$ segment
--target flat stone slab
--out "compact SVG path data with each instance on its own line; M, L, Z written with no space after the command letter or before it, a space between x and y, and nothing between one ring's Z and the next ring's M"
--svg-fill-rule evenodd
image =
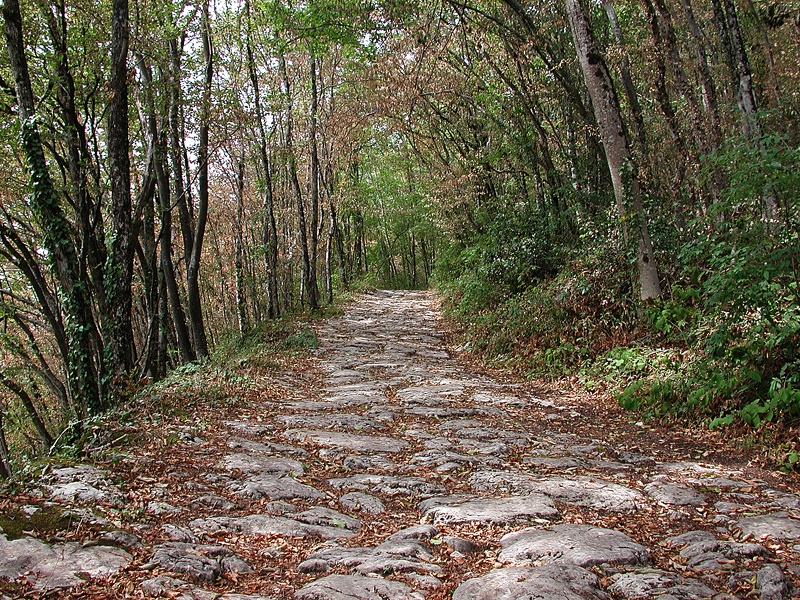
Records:
M701 493L694 488L685 484L679 483L656 481L645 486L645 492L655 500L660 503L667 505L680 506L703 506L706 502L705 495Z
M765 565L757 573L756 588L760 593L761 600L783 600L790 597L792 590L791 584L784 573L779 566L773 563Z
M300 600L422 600L423 596L412 591L410 587L400 582L378 578L359 575L331 575L305 585L294 594Z
M214 517L206 519L196 519L189 524L194 531L209 533L232 532L257 536L279 535L295 537L315 537L325 539L350 538L361 527L358 520L333 510L319 507L295 514L291 517L256 514L240 517Z
M294 459L256 454L240 453L226 455L218 465L219 468L229 471L240 471L246 473L262 473L280 475L302 475L305 471L302 463Z
M232 449L240 449L252 454L257 453L267 455L287 455L303 457L307 455L307 451L298 447L285 444L280 444L269 442L260 442L234 436L228 439L227 446Z
M614 596L632 600L637 599L660 598L668 598L672 600L692 600L712 598L717 592L695 579L687 579L677 574L654 569L645 569L627 573L622 573L612 576L613 583L608 589Z
M380 470L393 471L396 469L396 464L384 455L378 454L372 455L350 455L345 457L343 461L343 466L350 471Z
M79 465L72 467L54 468L51 472L43 477L43 491L50 500L78 504L98 504L102 503L117 504L122 503L122 495L120 491L111 481L106 474L90 465Z
M465 466L471 466L478 465L482 463L481 459L472 455L462 454L443 449L428 449L413 455L408 463L431 468L438 468L444 465Z
M340 497L339 502L344 510L358 512L362 511L371 514L380 514L386 511L384 503L379 499L372 495L361 492L350 492Z
M441 485L429 482L424 478L361 473L345 478L335 478L329 480L329 484L336 489L363 491L369 491L374 494L382 494L386 496L410 496L429 497L443 493L447 490Z
M624 486L602 480L585 477L578 477L571 479L555 477L536 482L536 490L547 495L558 501L599 510L631 514L637 512L642 504L643 497L639 492Z
M524 463L540 467L543 469L562 470L572 469L581 467L584 463L575 458L569 457L536 456L524 459Z
M569 478L556 477L542 478L515 471L479 471L469 478L469 483L475 490L517 494L532 493L540 493L562 502L599 510L631 514L638 511L644 498L639 492L630 488L604 480L580 476Z
M402 411L407 414L435 418L458 418L467 417L479 414L478 409L463 407L440 407L414 406L416 407L406 408Z
M187 575L200 582L207 583L212 583L224 572L252 573L253 569L244 561L229 549L221 546L201 545L177 542L169 542L157 548L149 561L165 569L177 573Z
M286 431L284 435L289 439L310 442L319 446L361 452L398 453L408 446L407 442L394 438L379 436L372 436L317 430L291 429Z
M555 519L561 515L546 495L528 495L503 498L480 498L463 501L454 504L446 501L441 505L428 508L424 514L425 518L436 524L447 523L456 524L478 522L485 522L495 524L507 524L539 518Z
M102 578L116 573L131 562L132 556L121 548L109 546L92 546L84 547L77 542L49 545L29 537L8 541L4 535L0 534L0 576L13 581L23 578L32 583L38 589L69 588L84 582L87 576L91 578Z
M616 565L637 565L650 563L650 557L647 549L619 531L586 525L562 524L545 529L531 528L505 535L500 541L502 549L498 557L499 561L508 564L518 565L552 563L569 563L584 567L603 564Z
M225 426L239 433L258 437L271 435L274 431L274 425L268 423L257 421L247 421L232 420L223 422Z
M360 431L380 428L382 426L374 419L366 417L361 415L348 413L326 413L328 414L310 415L305 414L285 415L276 418L287 427L302 428L331 429L353 431Z
M769 538L774 540L789 541L795 541L800 540L800 520L789 517L787 512L777 512L769 514L739 519L736 525L744 537L751 536L756 539Z
M484 576L467 580L454 591L452 600L606 600L610 597L601 590L597 576L585 569L569 564L563 565L549 565L533 568L504 568L495 570Z
M407 538L390 538L377 546L369 548L357 547L342 547L338 546L326 548L313 553L298 565L298 571L305 573L323 573L342 566L361 575L385 575L391 573L414 573L426 575L439 575L443 570L441 566L431 563L433 556L425 543L419 539Z
M181 600L273 600L269 597L259 595L237 594L219 594L195 586L183 580L167 576L159 576L144 581L140 584L140 588L146 597L164 597L177 598Z
M456 437L487 441L503 440L518 445L524 445L527 441L529 436L523 432L499 429L488 427L481 421L473 419L462 419L444 422L440 426L440 431L447 432Z
M666 539L667 546L681 548L680 557L687 565L696 571L724 571L729 569L731 560L759 557L769 558L773 555L769 550L760 544L752 543L741 543L719 539L711 532L696 530Z
M232 483L231 488L235 493L252 498L267 498L271 500L288 499L298 499L315 500L325 497L323 493L310 486L302 483L291 477L265 474L251 476L246 479Z
M190 505L191 509L195 509L207 508L226 511L233 509L235 504L220 496L215 494L207 494L194 499Z

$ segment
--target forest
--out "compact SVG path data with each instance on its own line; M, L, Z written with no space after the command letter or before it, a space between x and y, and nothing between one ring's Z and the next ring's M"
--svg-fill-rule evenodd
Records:
M529 378L574 378L648 417L691 419L703 427L731 427L757 432L788 469L800 462L800 300L800 5L794 0L259 0L55 0L2 0L3 47L0 57L0 395L0 477L9 477L26 459L77 441L92 418L130 399L131 391L187 364L212 360L214 351L234 338L299 313L318 313L349 289L436 287L466 349Z

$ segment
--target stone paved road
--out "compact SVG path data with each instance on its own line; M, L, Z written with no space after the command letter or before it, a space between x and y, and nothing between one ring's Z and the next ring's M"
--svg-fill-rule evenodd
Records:
M109 532L90 543L45 544L30 538L8 541L0 535L0 577L26 579L43 589L69 589L85 579L109 577L123 568L136 575L130 595L231 599L295 597L304 600L447 598L458 600L499 599L711 598L752 597L773 600L792 597L791 581L800 573L800 496L715 464L663 460L620 446L615 435L585 437L569 429L570 419L593 417L464 369L445 351L433 295L421 292L375 292L317 328L321 346L315 356L321 379L285 379L286 397L243 410L240 417L221 424L222 443L209 444L200 432L181 432L183 443L196 449L201 468L175 474L189 503L172 496L169 487L154 480L145 495L147 513L136 522L100 522ZM91 506L124 506L135 493L115 486L110 474L86 465L55 470L42 484L40 493L93 519Z

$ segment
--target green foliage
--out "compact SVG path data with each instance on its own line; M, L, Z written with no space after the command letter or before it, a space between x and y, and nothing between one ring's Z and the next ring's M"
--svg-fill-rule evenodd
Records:
M630 279L607 267L620 259L606 246L593 253L567 262L555 276L540 280L532 279L525 290L514 293L510 286L496 280L487 264L476 259L474 268L464 268L457 279L440 285L445 294L445 307L449 314L464 323L471 349L493 360L500 360L532 377L555 378L575 373L583 366L627 338L636 323L632 308ZM480 248L468 248L458 253L455 263L472 253L483 259ZM546 268L558 263L551 259Z
M318 341L315 333L300 316L295 316L261 322L247 333L234 336L215 351L212 363L230 367L246 366L271 369L278 366L278 355L283 352L301 354L318 347ZM175 370L188 369L192 370L198 368L194 363L180 367Z
M666 299L654 304L648 312L650 327L664 336L663 341L687 347L674 371L666 374L649 368L641 379L624 388L618 399L629 409L644 408L652 414L677 414L707 420L712 428L741 423L756 429L768 423L796 424L800 419L800 305L798 298L798 205L800 152L776 138L766 138L762 149L739 139L711 160L712 168L723 169L730 185L710 211L717 217L714 228L699 220L690 224L692 234L676 255L683 269ZM765 199L774 194L782 211L773 222L764 222Z

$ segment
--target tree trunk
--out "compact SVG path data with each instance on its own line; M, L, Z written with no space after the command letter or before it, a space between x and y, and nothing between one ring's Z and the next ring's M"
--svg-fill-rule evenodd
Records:
M281 54L279 65L283 82L286 105L285 145L288 157L288 168L297 203L298 224L302 256L302 278L301 285L302 291L301 298L304 296L310 308L314 309L318 307L316 303L317 297L311 289L311 263L308 239L308 231L303 196L298 176L293 144L293 116L292 112L293 102L285 59Z
M317 74L317 61L312 51L309 57L311 84L310 129L309 135L310 139L310 219L309 230L310 234L309 253L309 271L307 279L309 304L313 310L319 307L319 293L317 279L317 264L319 240L319 218L320 194L319 190L320 176L317 135L318 123L318 97Z
M184 260L188 262L191 255L194 235L192 224L192 215L190 214L187 188L184 182L184 172L188 172L188 167L184 171L184 160L185 154L182 142L184 138L183 131L183 116L182 112L183 98L181 85L182 63L181 57L183 40L176 39L169 42L171 59L170 64L171 74L169 119L170 125L170 155L175 202L177 206L182 240L182 252Z
M10 460L10 456L6 440L4 427L5 407L0 404L0 479L8 479L12 476L12 472Z
M208 172L211 89L213 74L213 49L210 30L209 9L208 0L204 3L201 28L203 52L205 67L203 86L203 94L200 118L198 157L198 208L191 253L186 267L187 289L187 305L195 351L199 359L208 357L208 347L202 310L202 305L199 286L199 275L201 256L208 214L209 192Z
M694 45L695 55L701 81L703 104L709 119L712 131L712 143L714 150L720 146L722 135L719 116L717 93L708 63L708 59L703 34L696 20L691 0L682 0L686 16Z
M111 372L115 380L112 384L119 387L128 375L133 365L133 336L131 319L132 307L133 243L131 205L128 127L128 61L129 15L128 0L112 0L112 24L110 102L108 122L108 148L110 167L112 205L111 211L114 233L108 270L106 276L111 324L111 338L108 343L108 352Z
M171 192L167 164L167 152L164 131L159 131L152 92L146 89L144 101L149 141L153 149L152 154L159 202L160 230L157 240L159 244L159 259L162 276L159 282L159 288L163 285L168 297L177 341L183 363L188 363L196 359L178 287L172 256L172 209ZM152 75L150 66L140 59L139 70L146 85L152 85ZM161 328L167 321L160 317L159 322ZM159 345L165 340L166 336L159 336ZM171 100L175 100L173 94Z
M277 318L280 314L277 275L278 243L274 204L273 184L271 174L271 167L267 150L267 140L260 95L260 87L256 69L252 45L251 33L250 2L246 0L245 5L247 20L247 30L246 49L248 70L254 94L253 100L256 113L258 133L259 156L261 163L264 180L264 203L266 211L262 236L265 248L265 261L267 281L268 317Z
M244 218L244 161L238 162L236 184L237 207L235 229L235 278L237 313L237 321L239 332L242 333L246 332L249 328L245 287L243 236Z
M630 67L630 61L621 26L612 0L602 0L616 43L621 48L620 73L627 100L630 106L635 126L636 136L638 142L640 155L644 161L649 157L649 153L641 107L631 74Z
M142 225L140 231L142 254L141 266L143 274L143 278L146 307L147 331L142 356L141 374L151 377L155 380L159 380L166 374L159 369L158 356L159 308L160 303L159 290L158 241L155 229L155 208L153 197L147 204L143 212Z
M31 181L31 205L44 234L43 242L63 295L69 356L66 361L70 393L78 416L83 417L86 412L95 413L101 411L102 405L92 353L92 332L95 326L89 314L90 304L80 273L77 253L73 242L69 223L63 212L59 197L52 183L44 153L35 115L35 105L24 47L22 21L18 0L5 0L3 7L6 40L10 66L15 82L17 104L22 137L22 147Z
M742 116L742 125L745 136L752 140L755 148L764 151L764 143L763 136L757 113L758 109L756 98L752 83L752 76L746 51L733 0L723 0L726 17L726 21L738 79L738 93L739 105ZM770 234L774 234L778 225L778 217L779 211L777 197L774 189L767 189L763 195L762 202L763 219Z
M627 249L628 233L625 222L631 214L637 218L638 242L637 264L640 296L644 300L658 297L661 291L656 264L648 229L646 215L642 204L641 191L635 166L631 159L627 135L613 83L603 58L596 45L587 15L580 0L565 0L574 42L585 81L591 98L602 139L616 199L618 215L622 221L623 235ZM628 209L629 202L633 205Z
M35 429L41 442L48 450L52 447L54 440L46 427L37 410L33 400L24 388L0 371L0 385L2 385L15 394L19 399L23 407Z

